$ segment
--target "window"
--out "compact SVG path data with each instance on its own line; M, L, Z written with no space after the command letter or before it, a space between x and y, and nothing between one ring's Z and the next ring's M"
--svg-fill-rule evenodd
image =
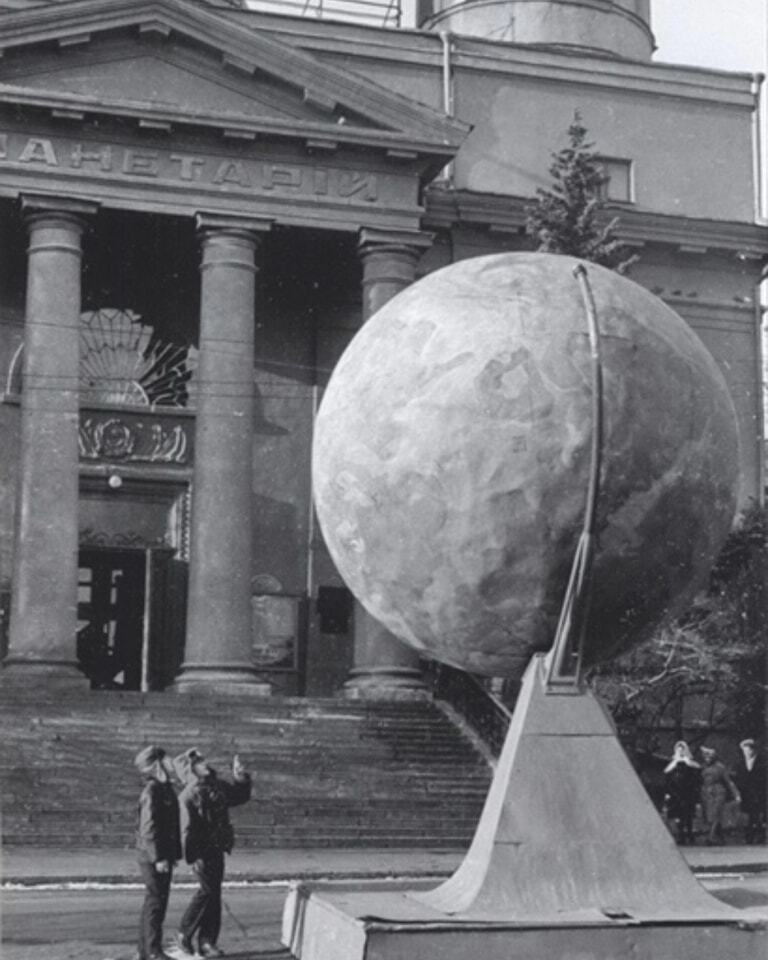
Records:
M78 590L78 603L83 604L90 604L92 596L92 571L90 567L79 567Z
M602 166L605 175L600 191L600 199L609 201L626 202L634 202L633 165L631 160L611 157L598 157L599 162Z

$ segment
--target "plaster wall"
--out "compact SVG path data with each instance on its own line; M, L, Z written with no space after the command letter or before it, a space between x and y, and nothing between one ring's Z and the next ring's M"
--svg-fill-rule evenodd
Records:
M761 443L758 439L762 432L762 418L756 358L756 339L752 314L748 312L735 316L726 309L708 309L698 304L684 303L671 304L687 320L715 358L730 389L740 428L740 454L742 469L742 481L740 493L740 508L745 507L751 499L759 497Z
M676 252L659 247L648 246L638 250L640 259L632 268L631 278L646 287L654 293L666 299L683 297L708 302L718 302L751 311L755 296L755 266L753 261L741 261L735 256L718 256L708 253L692 253Z
M451 36L450 85L453 115L473 126L452 168L455 188L505 195L532 196L538 187L547 185L551 155L567 143L567 128L578 109L592 141L601 155L633 161L636 208L660 213L704 219L755 222L752 118L755 106L751 77L662 64L627 62L539 50L519 44L484 41L462 36ZM429 44L423 34L390 31L373 43L361 31L360 42L332 48L313 37L307 45L313 54L350 72L358 72L388 89L440 110L445 107L440 37Z
M538 187L548 187L551 154L567 144L567 128L578 110L596 150L603 155L632 161L635 204L639 209L691 217L748 221L754 219L750 111L714 103L649 96L633 89L617 96L617 91L517 77L484 76L474 71L461 71L456 85L455 100L457 116L475 125L461 149L454 166L455 186L479 192L532 196Z
M640 251L640 260L632 269L631 277L663 299L690 324L715 358L731 391L740 426L740 453L742 468L741 506L758 497L762 476L762 453L760 439L763 431L759 373L760 353L754 272L754 264L737 258L702 254L672 253L651 247Z

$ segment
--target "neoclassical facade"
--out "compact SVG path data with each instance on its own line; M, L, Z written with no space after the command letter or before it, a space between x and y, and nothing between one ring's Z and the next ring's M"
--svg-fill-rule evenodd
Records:
M646 2L463 4L422 9L423 30L400 30L282 16L201 0L69 0L0 11L0 180L0 366L5 388L0 413L0 589L5 683L77 684L128 689L220 690L406 697L423 693L420 665L412 654L355 605L332 566L312 513L309 465L313 416L334 363L361 322L419 275L462 257L526 247L525 211L577 108L605 160L608 199L621 218L620 235L641 255L632 277L666 298L699 332L726 374L741 421L744 502L762 486L758 280L768 241L758 216L756 78L654 64Z

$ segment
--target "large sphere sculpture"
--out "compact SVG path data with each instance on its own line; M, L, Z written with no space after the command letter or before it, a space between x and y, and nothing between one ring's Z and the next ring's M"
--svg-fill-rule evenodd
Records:
M573 272L579 261L565 256L520 253L487 256L459 262L428 275L389 301L358 331L332 375L317 417L313 459L313 479L318 517L334 562L357 599L396 636L429 656L474 672L497 676L516 675L532 654L551 646L584 514L590 467L592 381L587 319L581 291ZM646 638L664 616L679 611L703 584L733 519L739 470L737 428L730 393L711 355L678 314L640 286L601 267L586 263L602 339L605 428L591 614L583 660L587 666L619 654Z

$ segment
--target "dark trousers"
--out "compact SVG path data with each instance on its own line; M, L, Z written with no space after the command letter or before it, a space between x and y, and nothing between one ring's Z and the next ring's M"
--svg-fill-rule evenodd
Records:
M766 833L765 818L765 812L762 804L749 803L745 804L742 801L742 809L746 815L747 821L746 826L745 837L746 843L759 843L764 842Z
M676 819L677 825L677 842L681 844L694 844L694 832L693 827L695 811L687 809L679 812Z
M165 873L158 873L153 863L139 859L139 865L145 887L145 897L141 913L139 934L138 953L140 960L146 960L162 953L162 930L167 908L170 890L172 873L170 869Z
M217 852L208 854L194 863L193 869L198 881L198 888L184 914L180 924L180 932L191 941L197 932L199 944L206 943L216 944L221 926L221 891L224 873L224 852Z

